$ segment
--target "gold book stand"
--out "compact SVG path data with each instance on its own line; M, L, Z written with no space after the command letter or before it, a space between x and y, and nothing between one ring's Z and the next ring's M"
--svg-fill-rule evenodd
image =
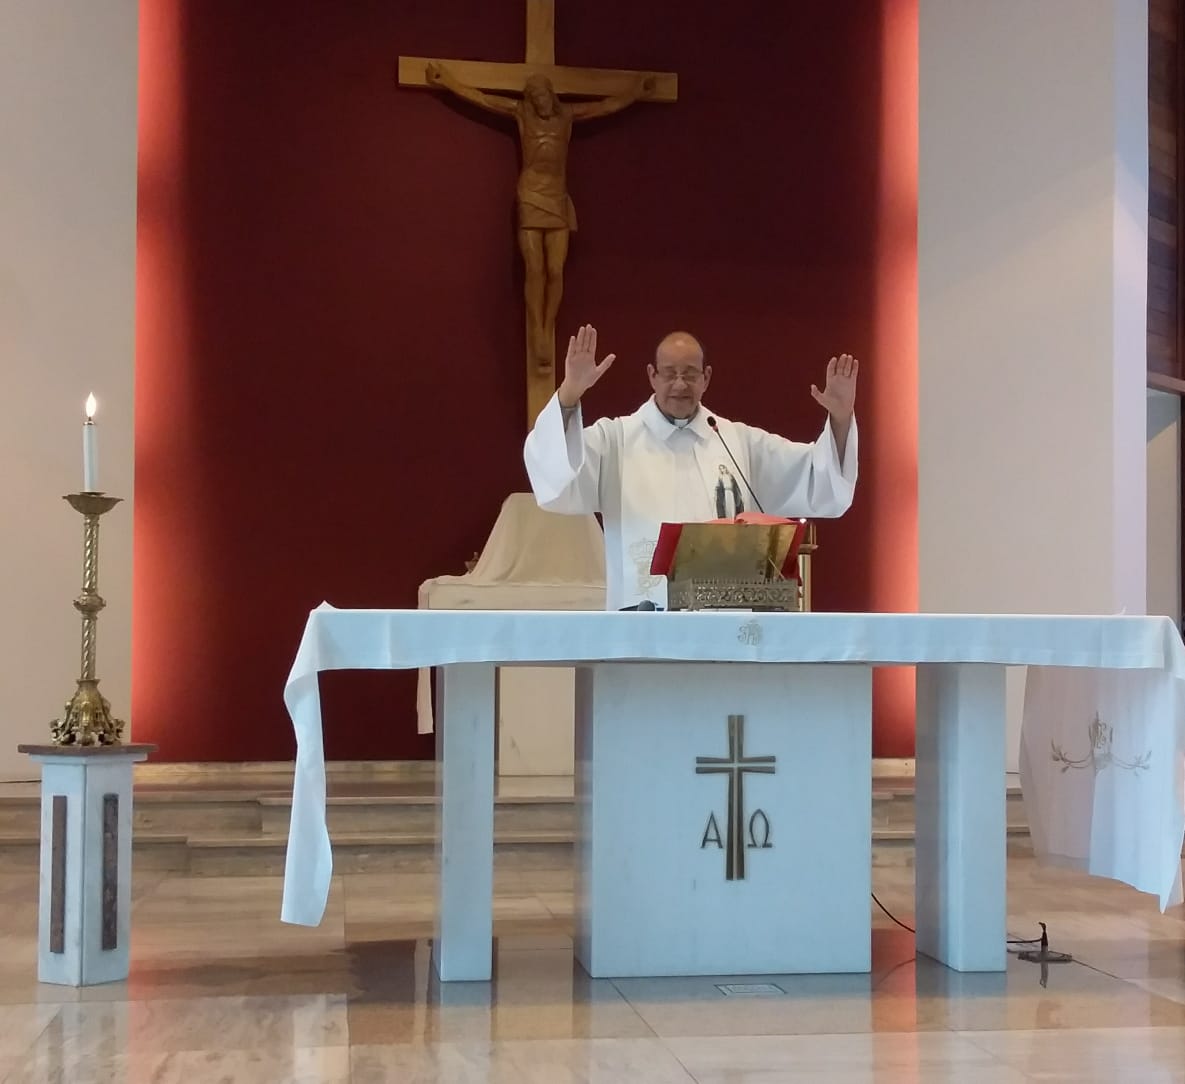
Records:
M664 526L664 531L679 532L668 566L663 570L661 556L654 571L666 575L668 582L667 606L671 610L700 610L719 609L798 612L810 610L810 559L815 549L814 525L798 521L764 524L740 523L691 523ZM659 552L663 552L663 541L660 537Z

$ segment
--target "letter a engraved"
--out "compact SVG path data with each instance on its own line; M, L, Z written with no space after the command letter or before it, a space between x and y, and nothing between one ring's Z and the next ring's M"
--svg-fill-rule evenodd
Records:
M696 757L696 774L726 774L728 783L727 794L728 807L726 825L726 880L745 880L744 803L743 783L745 773L774 774L776 758L772 756L745 757L743 748L744 734L744 716L731 714L728 718L728 755L724 757ZM768 822L766 818L765 842L768 847ZM714 814L709 823L709 828L714 820ZM751 838L753 826L750 822Z
M705 849L709 843L715 843L718 849L723 849L723 843L714 813L711 813L701 841L701 849Z

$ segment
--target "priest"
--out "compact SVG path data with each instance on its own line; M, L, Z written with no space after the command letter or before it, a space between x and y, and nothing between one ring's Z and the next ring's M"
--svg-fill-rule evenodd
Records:
M830 359L823 390L812 384L811 395L828 412L821 434L813 443L800 443L715 415L702 400L713 374L699 342L687 332L672 332L661 341L647 370L653 395L628 417L603 418L586 427L581 400L613 364L614 353L597 362L597 332L592 326L582 326L569 341L562 384L539 416L525 443L524 459L535 497L541 509L568 514L601 513L606 545L606 605L608 609L665 609L666 580L649 572L661 523L729 518L749 509L792 518L840 517L851 505L857 476L857 429L853 411L859 362L847 353Z

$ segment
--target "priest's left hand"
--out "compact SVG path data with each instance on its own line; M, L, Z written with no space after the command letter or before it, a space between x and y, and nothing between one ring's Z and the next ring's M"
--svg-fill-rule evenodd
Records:
M814 399L829 412L834 423L846 424L853 415L859 364L857 359L850 355L844 354L837 357L832 357L827 365L825 386L821 393L816 385L811 385L811 393Z

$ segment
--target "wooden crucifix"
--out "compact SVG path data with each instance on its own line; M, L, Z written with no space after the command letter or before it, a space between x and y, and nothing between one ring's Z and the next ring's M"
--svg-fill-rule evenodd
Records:
M521 168L517 186L518 244L524 263L524 296L526 313L527 423L530 427L555 390L555 325L563 289L563 273L571 232L576 229L576 218L566 179L567 154L573 122L612 114L638 101L673 102L677 97L677 76L673 73L648 72L556 66L554 54L555 0L526 0L526 50L524 63L503 63L412 57L399 57L399 85L440 88L491 112L515 119L520 140ZM577 101L565 102L560 95L576 96Z

